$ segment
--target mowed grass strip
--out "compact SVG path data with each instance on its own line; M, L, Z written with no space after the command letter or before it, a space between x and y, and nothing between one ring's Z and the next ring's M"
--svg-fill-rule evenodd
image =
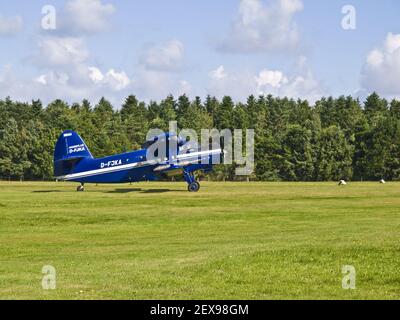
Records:
M185 183L144 183L132 185L87 185L85 193L76 193L76 184L60 183L18 183L0 182L0 299L400 299L400 183L353 183L340 188L334 183L220 183L203 182L199 193L189 193ZM42 267L46 265L55 266L57 273L57 290L42 290ZM342 265L353 265L356 269L356 290L342 290Z

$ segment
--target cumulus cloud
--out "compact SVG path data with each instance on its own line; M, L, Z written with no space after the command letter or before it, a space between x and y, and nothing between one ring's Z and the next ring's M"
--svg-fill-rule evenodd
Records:
M316 79L312 72L309 70L302 74L294 75L290 77L287 83L280 88L277 95L293 98L307 99L312 103L319 99L326 94L325 89L321 87L320 83Z
M34 79L37 83L39 83L43 85L47 85L47 77L44 73L43 75L41 75Z
M51 37L44 37L40 39L38 46L39 49L36 55L32 59L37 66L47 71L47 74L40 75L36 80L40 83L46 85L50 83L49 78L56 81L59 77L56 75L64 74L68 75L68 81L75 83L76 85L89 84L101 85L102 87L107 86L116 91L122 90L128 86L130 82L129 78L123 70L119 72L112 68L103 74L99 68L89 65L88 61L90 54L85 41L83 38L66 37L59 37L53 36Z
M14 35L21 31L23 27L23 21L21 17L19 16L8 17L0 16L0 36L7 36Z
M55 84L64 86L68 85L69 79L70 81L70 77L67 73L58 71L53 71L53 70L41 75L35 79L36 82L43 85L44 86L53 85Z
M270 86L273 88L279 88L283 85L288 83L288 80L281 71L271 71L273 70L263 69L255 79L257 84L257 87L260 88Z
M208 93L216 96L220 98L227 94L231 95L236 99L244 102L249 95L267 95L271 94L277 96L286 96L290 98L296 98L307 99L312 103L323 96L325 93L319 82L315 78L313 74L310 70L303 66L297 70L292 74L286 74L282 71L278 70L272 70L265 68L261 70L255 75L248 71L229 73L224 72L225 76L222 78L215 77L215 70L209 74L210 82Z
M88 68L89 74L89 76L91 80L95 83L100 83L104 80L104 76L102 72L96 67L90 67Z
M364 90L369 92L376 91L383 95L392 96L400 96L400 34L389 33L386 38L382 47L372 50L367 56L365 64L361 73L361 85Z
M114 69L110 69L106 72L101 71L98 67L87 67L86 64L80 64L67 69L61 68L49 69L44 73L35 78L33 82L37 85L40 85L38 91L33 95L37 98L37 93L41 93L41 98L47 101L58 98L62 98L68 101L76 101L84 98L88 98L93 101L97 100L104 95L108 95L111 97L121 97L128 93L124 90L129 88L131 83L130 79L124 71L117 71ZM116 102L121 102L122 100L115 99Z
M160 100L171 94L176 96L185 93L189 95L193 92L190 82L181 78L179 73L162 70L151 70L140 64L135 71L131 79L124 70L118 70L114 68L105 69L91 64L90 53L83 38L63 37L43 37L39 42L39 51L32 59L39 72L31 79L24 79L18 78L17 73L13 72L11 66L0 71L0 97L10 96L15 99L26 101L33 99L41 99L45 104L55 99L63 99L71 103L87 98L94 103L104 96L108 98L118 108L126 96L134 92L147 101L154 99Z
M115 11L114 5L105 3L101 0L67 0L64 6L57 15L57 23L56 30L49 35L45 32L39 39L37 52L29 59L38 69L38 75L30 80L20 80L19 90L15 90L15 96L27 96L27 93L32 93L32 97L40 98L46 102L59 98L69 101L76 101L86 97L93 101L104 95L109 94L117 100L132 83L124 70L118 71L112 68L103 71L89 63L90 53L86 44L86 36L107 30L110 26L110 18ZM5 88L0 86L0 93ZM33 94L31 88L35 88Z
M27 86L32 85L35 89L34 97L38 96L47 102L53 99L60 98L70 101L75 101L87 97L93 101L102 96L109 94L117 100L122 94L126 94L131 82L125 71L112 68L103 71L89 62L90 54L86 44L86 36L107 30L110 26L109 19L115 11L114 5L105 3L101 0L67 0L57 17L57 28L51 36L43 35L39 40L37 52L30 59L39 70L38 76L31 80L21 81Z
M19 78L17 74L13 69L13 67L8 65L1 69L0 70L0 97L3 98L7 96L20 101L30 101L33 99L41 99L45 101L45 103L50 102L50 99L62 98L66 95L73 94L69 86L64 85L68 82L68 76L63 73L55 72L43 74L33 79ZM53 90L57 89L56 97Z
M209 75L212 79L220 80L226 78L227 74L225 73L225 69L223 65L221 65L216 69L210 72Z
M89 76L93 83L100 85L104 85L109 86L113 91L119 91L125 89L129 85L131 81L127 75L124 71L118 72L111 68L105 75L96 67L89 67Z
M85 38L60 35L56 36L43 36L39 39L37 52L29 59L37 69L37 74L31 79L16 79L16 74L8 70L0 71L0 97L11 96L16 99L27 101L39 98L46 103L59 98L70 102L79 101L86 98L95 103L100 97L105 96L111 100L118 107L126 96L134 92L144 100L162 99L171 94L176 96L184 93L191 94L193 89L191 84L186 79L182 79L180 73L175 71L181 66L183 55L183 44L179 41L173 40L163 45L153 47L149 50L145 60L141 60L131 78L125 71L114 68L104 68L93 64L90 53L87 47ZM160 52L156 52L156 48L161 48Z
M271 94L278 96L284 96L296 99L307 99L312 103L319 99L326 94L326 91L315 77L313 73L308 66L306 57L300 56L297 62L297 67L295 67L291 73L286 74L282 71L265 69L261 70L255 78L258 94L265 95Z
M0 71L0 97L4 97L9 95L13 98L28 101L32 99L41 99L45 104L55 99L63 99L69 102L79 101L87 97L91 102L95 102L103 96L107 96L116 106L120 105L126 95L128 95L131 87L131 80L125 71L112 68L104 70L92 65L90 61L90 53L88 49L84 38L50 36L52 37L40 37L38 44L38 49L35 55L32 56L30 60L37 69L37 75L31 79L19 77L17 73L12 72L12 67L9 66Z
M167 95L172 94L175 96L182 94L191 94L193 89L189 81L182 79L180 73L183 69L184 63L184 44L180 41L175 39L164 43L148 46L143 51L139 59L139 63L135 73L135 76L132 82L132 87L135 92L140 92L144 100L157 100L164 99Z
M183 94L191 95L193 92L193 88L189 81L181 78L179 74L146 69L144 68L140 68L136 70L133 80L132 78L132 89L141 97L145 100L161 100L171 94L175 96Z
M76 35L89 34L93 34L105 31L110 29L110 19L116 10L112 4L104 3L100 0L68 0L57 17L57 31L62 34Z
M239 5L238 16L232 23L228 36L217 49L228 52L242 52L242 53L289 49L296 47L299 41L299 35L298 28L294 20L295 14L303 9L303 4L301 0L271 0L267 6L260 0L241 0Z
M46 104L56 99L62 99L70 103L80 101L86 98L95 103L103 96L110 100L117 108L129 93L131 81L123 71L119 72L111 69L103 74L99 69L99 71L102 75L102 80L92 79L93 74L88 70L78 70L78 76L74 70L65 71L58 69L49 70L31 79L24 78L20 78L10 65L0 70L0 98L10 96L14 99L21 101L29 101L33 99L40 99Z
M209 73L209 83L206 89L206 93L221 99L224 95L230 95L234 99L238 101L245 101L250 94L256 94L256 86L254 74L246 70L236 71L227 71L223 65L214 70Z
M180 69L182 65L184 53L184 46L181 41L176 40L172 40L166 43L148 48L142 55L140 59L141 64L148 70L161 71L176 71Z
M39 50L35 56L34 61L39 64L51 67L58 66L62 66L81 63L87 59L89 55L88 48L87 50L85 42L82 38L64 37L45 37L40 39L38 47L39 47Z

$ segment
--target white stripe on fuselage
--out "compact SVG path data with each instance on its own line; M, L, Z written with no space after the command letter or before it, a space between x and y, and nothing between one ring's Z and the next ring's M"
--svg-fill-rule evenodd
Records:
M149 161L139 162L108 168L99 169L87 171L56 177L56 179L61 180L72 180L92 176L110 173L122 171L141 167L155 165L157 164L164 165L154 160ZM204 151L186 154L178 155L174 160L187 160L191 158L199 157L205 155L210 155L219 154L222 152L220 148L216 150ZM172 163L178 165L180 163Z

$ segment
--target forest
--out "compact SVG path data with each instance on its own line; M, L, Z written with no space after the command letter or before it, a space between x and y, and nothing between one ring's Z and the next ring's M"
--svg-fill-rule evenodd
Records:
M24 103L7 98L0 101L0 180L53 180L53 151L56 140L62 131L69 129L77 131L82 137L95 157L99 157L139 149L145 140L148 129L157 128L167 131L170 121L177 121L179 128L203 129L255 129L255 171L248 179L255 181L335 181L342 179L355 181L400 180L400 101L381 98L377 93L372 93L362 102L350 96L322 98L311 105L307 100L297 100L270 96L248 97L246 103L236 102L228 95L220 99L208 96L203 101L199 96L192 100L186 94L176 98L169 96L164 100L145 103L132 96L127 97L122 106L114 106L104 97L94 106L87 100L70 105L62 100L56 100L44 106L40 100ZM241 180L245 178L235 175L235 164L217 166L209 178L215 180Z

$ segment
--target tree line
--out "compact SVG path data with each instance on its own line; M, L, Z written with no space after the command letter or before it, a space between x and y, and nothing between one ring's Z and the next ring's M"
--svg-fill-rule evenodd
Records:
M179 128L191 128L200 132L201 128L232 129L255 129L255 170L250 179L264 181L330 181L342 179L359 181L368 180L400 180L400 100L387 101L374 92L362 104L358 99L348 96L322 98L312 105L306 100L296 100L270 96L250 96L246 103L236 102L227 95L222 100L209 96L203 101L198 97L191 101L185 94L175 99L172 95L159 102L153 101L147 103L140 101L133 95L128 97L120 109L116 110L109 101L103 98L94 106L87 100L70 105L62 100L56 100L44 107L40 100L24 103L8 99L0 100L0 179L48 180L53 179L53 153L55 143L62 131L69 129L77 131L82 137L95 157L99 157L139 149L149 129L156 128L168 131L170 121L177 121ZM235 176L235 164L227 166L218 166L210 177L216 180L232 180L244 178Z

